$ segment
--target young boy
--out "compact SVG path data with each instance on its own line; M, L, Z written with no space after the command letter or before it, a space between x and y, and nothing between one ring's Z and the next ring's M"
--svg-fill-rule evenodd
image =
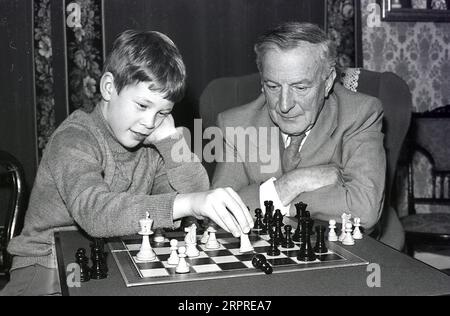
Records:
M169 37L157 32L126 31L118 37L106 62L100 85L102 100L91 114L77 110L65 120L52 136L47 146L38 170L21 235L11 240L8 250L14 257L10 281L0 295L48 295L60 293L53 237L53 231L78 226L92 237L108 237L135 234L140 230L139 220L148 212L154 221L153 228L174 228L177 220L187 216L193 216L200 219L207 217L238 237L241 232L247 233L253 225L253 221L245 205L236 193L228 188L209 191L209 180L200 162L178 163L171 155L172 146L177 142L184 141L181 130L175 127L171 112L175 102L180 101L184 94L186 73L179 51Z

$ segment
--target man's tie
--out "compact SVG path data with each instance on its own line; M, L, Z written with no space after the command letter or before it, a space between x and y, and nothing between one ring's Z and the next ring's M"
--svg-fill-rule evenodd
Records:
M291 171L297 168L298 164L299 164L301 159L300 155L299 150L301 143L305 136L304 132L303 134L296 136L290 136L290 143L288 147L284 149L282 156L282 162L281 162L283 174Z

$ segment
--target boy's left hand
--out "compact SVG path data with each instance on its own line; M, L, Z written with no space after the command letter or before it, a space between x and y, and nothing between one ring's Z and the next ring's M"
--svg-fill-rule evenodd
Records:
M154 144L155 143L172 136L178 133L177 129L175 127L173 116L170 114L164 118L160 124L144 141L144 145Z

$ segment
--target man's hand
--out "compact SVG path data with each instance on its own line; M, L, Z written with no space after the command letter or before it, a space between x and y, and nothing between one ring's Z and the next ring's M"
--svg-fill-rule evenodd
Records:
M284 175L279 179L277 179L274 183L276 190L281 201L285 205L289 205L300 193L314 191L326 186L338 184L343 184L344 182L340 169L335 165L323 165L321 166L317 166L306 168L302 168L296 169Z
M174 205L174 219L189 216L193 216L200 219L206 217L210 219L227 231L232 233L235 237L239 237L242 232L247 233L253 228L254 224L252 217L247 208L237 193L232 188L220 188L209 191L184 194L180 194L176 197Z
M154 131L143 141L144 145L154 144L155 143L164 139L172 136L178 133L177 128L176 130L173 117L170 113L161 121L160 125L156 127Z

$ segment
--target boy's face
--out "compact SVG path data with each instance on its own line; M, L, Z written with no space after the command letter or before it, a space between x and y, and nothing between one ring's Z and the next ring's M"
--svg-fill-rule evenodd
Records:
M114 85L111 85L111 91L109 101L104 102L104 106L102 110L105 119L108 123L119 143L123 146L130 149L135 147L142 143L163 121L172 111L174 103L164 98L164 94L149 89L150 84L147 82L139 82L141 83L125 86L118 95Z

